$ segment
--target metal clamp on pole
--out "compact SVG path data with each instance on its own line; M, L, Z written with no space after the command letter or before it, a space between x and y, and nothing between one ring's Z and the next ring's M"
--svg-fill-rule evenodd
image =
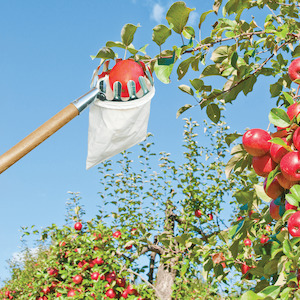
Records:
M53 134L82 112L86 108L102 93L99 89L95 87L84 95L75 100L51 118L22 140L6 152L0 156L0 174L36 147Z

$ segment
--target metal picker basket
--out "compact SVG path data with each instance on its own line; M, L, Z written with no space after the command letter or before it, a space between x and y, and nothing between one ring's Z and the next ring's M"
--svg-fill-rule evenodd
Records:
M88 169L144 140L147 135L147 129L150 112L150 104L155 92L152 75L147 67L144 68L144 75L134 79L139 83L138 92L135 81L129 79L126 83L126 87L121 82L116 81L112 84L109 80L110 71L106 64L103 69L105 70L98 76L97 80L94 84L98 88L100 92L90 109L89 120L88 147L88 154L86 162L86 168ZM121 94L126 88L126 93Z
M98 76L100 65L94 73L92 83L92 89L82 96L72 102L43 124L10 149L0 156L0 174L28 153L61 128L78 115L86 108L91 105L91 109L94 113L97 107L102 106L105 111L112 110L131 111L132 118L136 118L135 127L141 118L147 119L147 116L142 113L139 116L137 108L134 114L133 112L136 107L142 107L145 103L149 106L155 91L152 76L149 68L143 65L144 73L138 79L138 84L140 87L138 91L135 81L131 80L125 83L128 91L128 97L122 97L122 84L116 81L111 87L109 83L109 76L110 70L108 70L109 60L103 62L103 72ZM134 144L126 142L126 135L134 136L137 143L144 136L144 132L140 131L138 132L129 127L133 124L131 119L123 113L117 116L112 115L112 122L108 122L106 115L102 112L99 117L106 119L102 121L96 120L97 124L105 124L105 122L111 123L115 130L125 135L124 144L128 148ZM115 151L122 151L124 147L111 149L111 153L107 156L107 149L110 149L113 141L104 137L104 141L97 139L97 143L103 144L108 143L105 147L104 151L107 158L118 153ZM109 132L110 128L101 129L97 129L97 134L105 131ZM121 119L126 120L126 118L132 123L127 124L120 122ZM90 148L90 132L89 130L89 150ZM120 135L116 138L120 140ZM99 162L99 157L95 160ZM113 105L108 108L107 105ZM144 129L148 126L142 126ZM120 126L129 126L126 128ZM90 111L90 116L93 114Z

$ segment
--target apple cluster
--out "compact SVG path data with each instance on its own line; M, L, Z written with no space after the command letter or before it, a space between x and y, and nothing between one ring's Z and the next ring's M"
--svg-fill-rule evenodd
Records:
M298 200L290 194L292 187L300 184L300 128L299 124L300 102L294 102L287 108L286 112L282 110L282 117L289 121L288 126L284 127L276 126L276 130L273 134L261 129L257 128L246 131L242 139L243 148L252 156L252 166L257 175L264 177L264 188L265 192L272 200L269 207L270 214L273 219L278 220L282 217L286 210L298 210ZM288 227L289 233L293 236L300 236L300 210L292 214L288 221ZM289 67L289 75L292 81L300 78L300 58L293 61Z

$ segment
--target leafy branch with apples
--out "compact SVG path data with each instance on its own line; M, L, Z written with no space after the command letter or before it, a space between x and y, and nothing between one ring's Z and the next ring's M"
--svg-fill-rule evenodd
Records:
M146 93L147 86L138 79L143 75L151 83L154 79L165 84L173 84L172 76L185 83L178 85L179 90L190 96L191 101L178 109L177 117L198 109L205 112L209 120L198 122L186 117L184 127L183 162L173 161L169 153L153 153L151 135L141 144L138 155L125 151L118 161L106 160L99 168L101 189L99 214L93 220L84 221L84 212L76 194L73 198L73 207L69 211L63 229L53 225L41 232L41 247L35 256L26 251L23 265L11 265L12 276L0 291L0 299L163 299L298 299L300 295L299 249L300 245L300 119L299 88L300 84L299 3L294 0L254 1L214 0L210 11L201 12L197 26L187 25L191 12L195 11L182 1L174 2L166 13L166 23L155 26L152 33L152 48L146 53L147 46L136 47L132 44L140 25L126 24L121 30L121 41L109 41L91 58L100 60L93 78L110 78L105 88L112 88L112 101L134 99L138 93ZM242 133L230 132L226 122L226 106L240 99L243 95L250 99L257 82L270 81L269 92L275 103L269 114L270 126L266 130L255 128ZM231 215L223 215L224 203L230 208ZM135 89L128 90L128 83L132 79ZM198 127L203 128L200 145ZM113 61L114 65L110 70L108 61ZM24 235L31 234L26 229Z

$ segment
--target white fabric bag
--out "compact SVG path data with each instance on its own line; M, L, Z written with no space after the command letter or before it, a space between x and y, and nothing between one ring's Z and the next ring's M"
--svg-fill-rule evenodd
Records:
M88 153L86 163L86 170L141 142L146 138L148 123L150 112L150 104L155 92L154 85L149 92L144 96L138 99L127 101L117 102L119 101L105 101L97 100L90 106L89 119L88 142Z

